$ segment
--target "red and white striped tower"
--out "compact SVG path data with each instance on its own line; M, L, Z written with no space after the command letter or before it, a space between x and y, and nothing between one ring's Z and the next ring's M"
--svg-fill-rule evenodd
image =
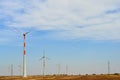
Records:
M24 38L24 48L23 61L23 77L27 77L26 70L26 34L28 33L25 33L23 34Z
M15 30L18 32L23 34L24 40L24 44L23 57L23 77L27 77L26 68L26 35L31 31L23 33L21 31L14 27L14 31Z

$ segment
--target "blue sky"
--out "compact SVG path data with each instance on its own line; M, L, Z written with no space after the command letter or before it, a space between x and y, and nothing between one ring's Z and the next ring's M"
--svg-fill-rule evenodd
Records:
M1 54L0 63L1 68L0 71L0 75L9 75L8 67L12 64L14 65L14 74L17 75L19 74L19 69L17 65L22 64L23 52L23 38L22 33L27 31L31 31L27 36L27 70L28 74L42 74L42 61L38 61L40 57L41 59L44 49L46 53L46 55L51 59L47 61L46 74L53 74L57 73L57 65L61 63L61 73L65 73L65 66L68 65L69 74L89 74L96 73L100 74L103 73L107 73L107 61L109 60L111 64L111 73L120 72L120 65L119 61L120 51L120 23L119 25L120 19L120 5L119 7L120 1L118 0L81 0L28 0L30 1L22 0L0 0L0 56Z

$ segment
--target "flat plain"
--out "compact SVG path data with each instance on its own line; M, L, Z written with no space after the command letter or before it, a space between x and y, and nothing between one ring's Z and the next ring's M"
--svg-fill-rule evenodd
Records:
M120 80L120 75L72 75L64 76L66 75L62 76L57 76L53 75L55 76L52 75L50 76L44 76L46 77L40 76L29 76L25 78L24 78L20 76L11 76L13 77L9 76L0 76L0 80Z

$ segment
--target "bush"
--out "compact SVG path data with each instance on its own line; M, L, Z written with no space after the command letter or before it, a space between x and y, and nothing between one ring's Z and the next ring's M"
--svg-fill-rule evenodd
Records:
M119 75L119 73L114 73L114 75Z
M97 74L93 74L91 75L95 75Z

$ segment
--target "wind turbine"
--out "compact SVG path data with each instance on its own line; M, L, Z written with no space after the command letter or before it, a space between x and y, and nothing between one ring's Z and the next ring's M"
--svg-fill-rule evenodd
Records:
M30 32L25 32L24 34L23 32L24 42L24 51L23 54L24 52L23 57L23 77L27 77L26 68L26 35Z
M110 74L110 62L108 60L108 74Z
M14 30L22 34L23 34L24 43L23 48L24 46L23 50L24 48L23 53L23 77L27 77L26 66L26 52L27 54L26 49L26 36L29 32L30 33L30 31L28 32L22 33L21 31L14 27Z
M11 64L11 76L13 76L13 64Z
M61 68L61 64L57 64L58 70L58 75L60 75Z
M8 74L9 76L13 76L13 64L12 64L8 66Z
M22 64L18 65L19 74L21 77L22 69L22 65L20 65Z
M66 65L66 75L68 75L68 65Z
M50 60L49 59L49 58L45 56L45 51L43 51L43 57L39 59L42 60L43 60L43 78L44 80L45 73L46 63L46 59Z

